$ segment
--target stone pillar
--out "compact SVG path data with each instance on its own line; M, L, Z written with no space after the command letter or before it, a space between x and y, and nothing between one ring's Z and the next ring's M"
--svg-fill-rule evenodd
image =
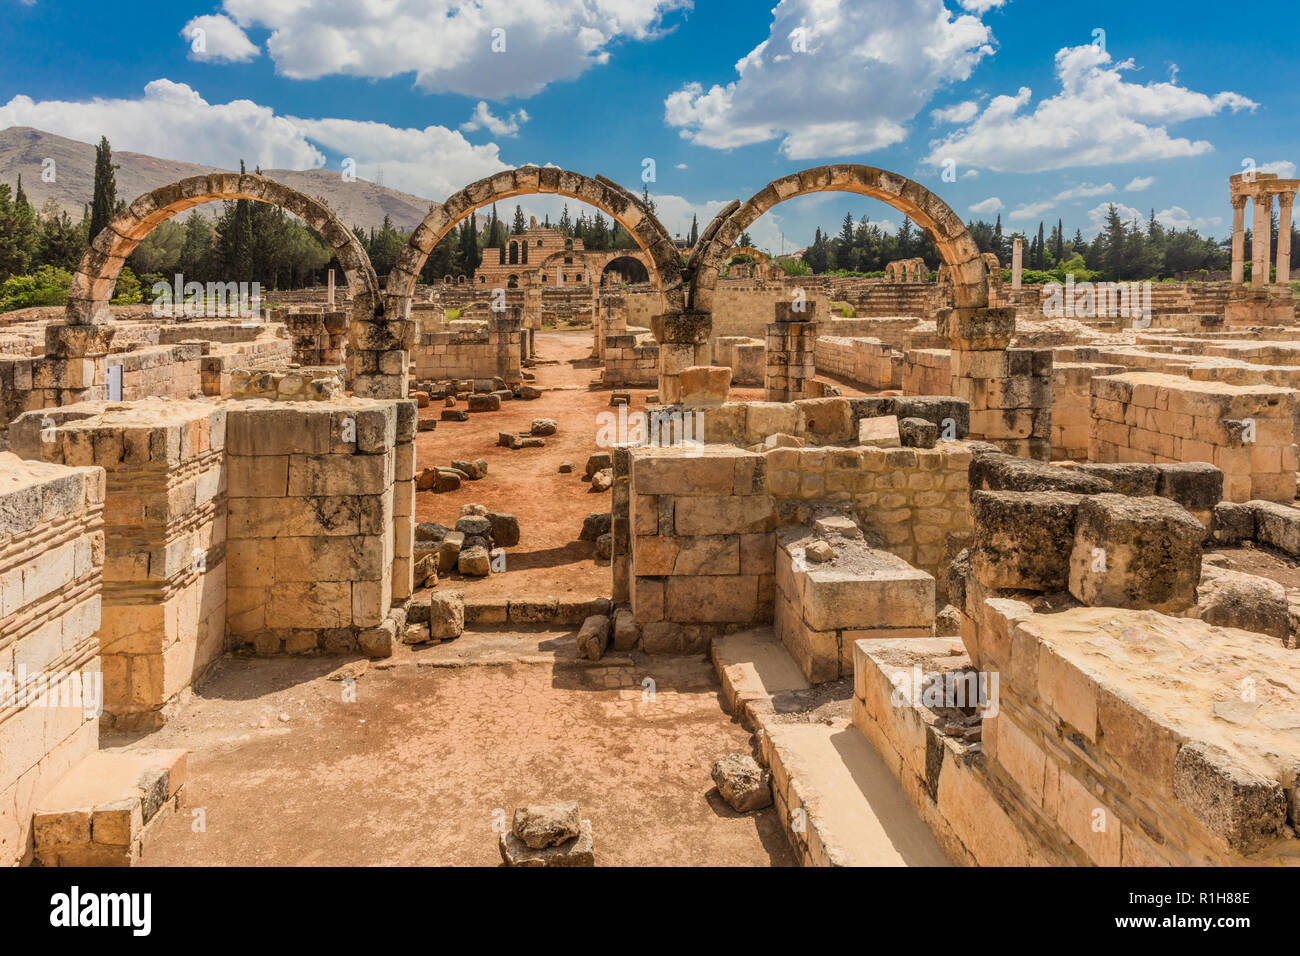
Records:
M523 324L523 308L516 306L509 306L502 312L489 312L489 331L495 339L497 354L496 376L501 377L508 386L522 382L521 365L522 352L521 345L521 337Z
M1272 194L1261 191L1257 191L1253 199L1254 206L1252 244L1252 288L1265 288L1269 283L1269 256L1271 236L1271 216Z
M1290 261L1293 195L1279 194L1279 234L1276 265L1276 283L1281 286L1286 287L1290 279Z
M104 467L103 591L98 634L102 652L104 724L123 730L154 729L170 719L188 691L221 656L227 620L227 464L224 456L227 415L225 407L196 401L155 399L114 406L111 412L97 402L25 413L10 428L15 449L25 457L64 464L92 464ZM259 479L272 484L275 476L263 474Z
M771 402L785 402L811 398L811 383L815 375L815 347L818 325L815 321L815 301L805 300L800 302L778 301L775 305L775 320L766 330L766 351L765 400Z
M335 278L334 269L329 269L327 275L327 307L332 310L335 305Z
M302 366L336 366L344 364L344 349L348 325L348 317L346 312L335 310L322 311L315 309L292 311L276 309L269 310L271 321L284 323L293 347L293 361Z
M682 370L694 366L710 364L711 351L709 341L712 323L710 313L691 311L675 312L652 317L652 326L655 338L659 344L658 397L662 404L677 404L680 399L680 374Z
M409 301L403 303L396 299L390 301L387 306L391 311L387 314L377 308L368 295L354 296L348 331L346 365L346 385L358 398L406 398L408 387L408 352L414 344L415 324L402 309L409 309Z
M1233 285L1241 286L1244 282L1244 209L1247 198L1243 195L1232 197L1233 216L1231 281Z
M970 438L987 440L1006 452L1045 461L1050 460L1052 349L1008 349L1015 328L1015 308L1002 308L961 308L942 310L937 315L938 333L948 340L951 350L951 394L970 403Z
M1013 242L1012 271L1012 288L1018 290L1021 288L1023 264L1023 240L1017 237Z
M606 353L606 344L608 336L625 334L627 329L626 302L623 296L611 295L605 295L602 302L602 313L596 338L597 357L603 364Z

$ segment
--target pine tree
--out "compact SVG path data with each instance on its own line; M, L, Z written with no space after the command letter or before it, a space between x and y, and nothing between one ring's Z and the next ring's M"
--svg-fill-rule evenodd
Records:
M1058 265L1064 258L1063 221L1058 218L1058 222L1056 230L1054 257Z
M517 204L514 215L511 231L512 235L520 235L527 231L527 224L521 206Z
M1008 260L1007 248L1003 236L1000 214L998 214L994 228L992 239L993 250L997 255L1000 262L1004 262Z
M697 244L699 237L698 218L694 213L692 217L692 222L688 236L688 247L693 247Z
M117 207L115 171L118 167L113 164L110 144L106 137L101 137L100 143L96 148L96 155L92 203L90 217L90 237L92 241L112 218Z
M1046 268L1046 258L1044 232L1044 223L1040 221L1036 244L1036 252L1034 260L1036 269L1043 270Z

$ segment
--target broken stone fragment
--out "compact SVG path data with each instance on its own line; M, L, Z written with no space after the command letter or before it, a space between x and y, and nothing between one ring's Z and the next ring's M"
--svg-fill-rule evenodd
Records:
M937 425L926 420L918 418L902 418L898 423L900 439L903 446L927 449L934 448L938 440L939 430Z
M584 658L590 660L600 660L609 644L610 620L604 615L591 615L584 620L577 637L577 643L578 653Z
M613 474L611 469L605 469L595 473L592 477L591 482L591 490L596 493L608 491L612 487L613 481Z
M432 431L436 430L437 424L437 420L433 418L420 418L417 425L418 431L423 432Z
M459 637L464 630L464 592L460 590L434 592L430 597L429 606L429 636L435 640L445 640Z
M450 468L435 468L436 477L433 490L440 493L458 490L462 480L462 473Z
M479 480L487 476L488 466L486 459L481 458L474 460L455 460L451 461L452 468L464 473L469 480Z
M499 839L499 848L503 861L507 866L534 867L594 867L594 843L589 819L580 822L578 836L559 846L553 846L535 850L530 848L512 832L502 833Z
M458 570L462 575L484 577L489 575L491 568L491 561L489 552L487 547L480 544L476 544L462 549L458 557Z
M463 422L468 421L469 417L468 411L462 409L452 408L448 408L441 411L440 418L442 421Z
M500 409L501 405L501 400L499 396L494 394L471 394L468 398L468 411L475 412L496 411Z
M425 541L438 542L444 539L446 535L451 529L434 522L418 522L415 527L414 537L416 541Z
M833 550L829 543L822 541L815 541L806 546L805 551L805 556L809 562L822 563L832 560L834 556Z
M470 514L459 517L456 523L455 530L467 536L488 536L491 531L491 521L484 515Z
M579 835L580 822L577 801L566 801L554 804L525 806L515 809L512 825L513 833L531 849L540 849L558 845Z
M712 778L724 800L735 810L741 813L761 809L772 804L772 798L769 772L759 766L752 756L737 753L728 755L715 762L712 769Z
M575 466L573 462L562 462L559 466L558 473L563 474L567 474L571 473L575 470Z
M556 434L558 427L556 422L551 419L537 419L532 421L530 428L530 432L534 435L546 436Z
M578 540L589 541L596 541L601 535L611 531L612 518L610 513L590 513L584 520L583 526Z
M512 547L518 544L520 539L520 530L518 518L514 514L506 513L488 513L486 516L490 524L490 536L495 545L502 547Z
M598 537L596 543L596 551L599 558L607 560L611 558L612 554L613 541L611 533L605 533Z
M1196 615L1209 624L1226 627L1232 627L1272 636L1284 642L1288 640L1291 631L1289 605L1285 589L1277 582L1258 576L1203 564L1197 595Z
M587 461L585 468L585 473L586 477L590 478L599 471L612 468L613 463L611 454L607 452L599 452L591 455Z
M859 424L858 444L866 446L889 447L899 447L901 442L898 419L894 416L882 416L862 419Z
M440 545L438 569L440 573L448 573L457 568L459 555L466 536L460 532L452 531L446 535Z
M459 517L470 516L487 516L487 510L483 504L469 503L461 506L459 513Z

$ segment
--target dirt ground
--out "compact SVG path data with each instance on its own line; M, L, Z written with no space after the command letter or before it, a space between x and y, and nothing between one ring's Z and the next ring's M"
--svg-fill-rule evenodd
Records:
M520 521L520 545L507 549L507 572L483 578L463 578L455 573L443 579L472 597L569 597L587 599L610 594L610 564L595 557L595 543L577 540L584 519L589 513L610 511L610 492L594 493L583 479L588 456L602 450L597 443L600 412L618 412L608 405L613 388L599 384L600 367L590 359L592 332L581 331L539 332L535 342L540 364L535 367L536 385L545 390L538 400L504 402L499 412L471 414L469 422L440 422L434 431L419 433L416 444L416 468L448 466L453 459L487 459L487 478L466 482L455 492L417 492L416 519L453 526L463 504L483 504L488 510L514 513ZM548 418L557 421L558 433L546 438L546 447L513 450L496 445L500 431L528 431L533 419ZM653 388L631 388L631 409L642 409ZM762 399L762 389L737 388L732 391L737 400ZM436 401L420 411L421 417L438 417L445 406ZM573 473L559 474L562 461L574 464Z
M793 858L773 808L743 816L723 804L709 776L712 762L728 752L750 752L750 735L723 712L713 668L703 659L610 656L595 664L577 661L573 633L489 634L467 632L458 641L372 665L353 685L356 701L343 700L348 684L324 679L341 659L224 659L219 671L165 728L134 741L137 746L189 749L186 809L165 819L146 852L146 865L498 865L497 830L519 804L575 799L593 827L598 865L793 865ZM204 832L194 832L195 810L202 810ZM646 677L654 681L652 699L644 699ZM125 742L105 736L104 747Z
M1225 559L1221 566L1230 570L1261 576L1277 582L1287 589L1300 588L1300 560L1268 547L1245 541L1240 546L1229 548L1225 547L1207 548L1205 554L1219 554Z

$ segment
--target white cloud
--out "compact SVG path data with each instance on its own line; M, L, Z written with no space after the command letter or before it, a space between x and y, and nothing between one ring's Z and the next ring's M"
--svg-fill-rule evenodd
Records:
M959 5L965 10L977 15L981 15L990 10L999 8L1005 4L1008 0L959 0Z
M684 85L665 99L665 121L693 143L716 149L727 149L781 138L780 151L790 159L852 155L886 147L906 138L906 127L942 85L968 79L976 63L993 52L991 31L975 16L950 12L939 0L782 0L775 7L768 36L736 64L736 80L707 89L695 82Z
M1109 181L1099 186L1091 183L1083 183L1066 189L1055 196L1053 202L1060 202L1103 195L1117 191L1115 185Z
M685 163L679 163L674 166L674 168L680 170L684 170L688 168L688 165Z
M1205 230L1210 227L1219 225L1223 221L1221 217L1193 217L1187 210L1182 207L1176 205L1169 208L1155 212L1155 219L1168 228L1180 229L1195 228L1199 230Z
M1114 63L1108 53L1091 44L1058 50L1054 65L1061 89L1028 112L1032 91L1024 86L1014 95L995 96L972 124L932 143L927 162L937 167L947 159L1000 171L1037 172L1059 168L1193 156L1213 149L1208 141L1170 137L1165 125L1213 115L1224 110L1252 109L1258 104L1232 91L1207 95L1167 82L1154 82L1143 85L1124 81L1123 73L1136 68L1131 60Z
M994 196L973 204L968 207L971 212L982 214L996 212L1004 208L1004 204L1000 198Z
M1024 204L1014 209L1008 214L1008 218L1013 220L1022 219L1031 219L1040 217L1054 206L1053 200Z
M1089 227L1084 230L1085 234L1094 235L1103 228L1106 220L1111 203L1102 203L1087 212ZM1141 221L1146 218L1139 210L1121 203L1114 203L1116 209L1121 219L1126 225L1135 219Z
M529 120L526 110L521 109L502 118L492 113L486 101L480 100L469 120L461 124L460 129L467 132L485 129L494 136L511 137L516 136L521 125Z
M1276 174L1281 178L1294 178L1296 173L1297 167L1294 162L1286 161L1274 161L1258 166L1258 171L1264 173L1272 173Z
M971 179L978 178L979 174L979 171L975 169L968 169L961 174L960 179Z
M294 79L313 79L336 74L384 79L413 71L417 87L431 93L450 92L490 100L533 95L554 81L575 78L594 65L608 62L612 46L621 39L650 40L659 35L665 13L690 5L690 0L423 0L337 0L331 3L313 3L302 0L224 0L223 10L244 28L255 25L272 31L266 45L279 73Z
M1125 187L1125 191L1132 192L1138 192L1143 191L1151 186L1155 181L1156 177L1152 176L1146 177L1134 177Z
M260 48L250 41L242 28L227 16L209 14L193 18L183 28L180 33L190 46L189 55L191 59L208 62L245 62L260 55Z
M386 186L439 200L470 182L506 167L495 144L472 145L458 132L437 125L419 129L340 119L307 119L282 115L246 99L210 105L192 87L160 78L149 83L140 99L97 99L79 102L50 100L36 101L21 95L0 106L0 129L13 125L30 126L86 142L97 142L101 134L107 136L115 148L236 170L242 158L250 168L312 169L326 165L325 149L356 160L358 176L371 179L382 164Z
M979 111L979 107L976 101L971 100L957 103L950 106L932 110L931 116L935 124L958 123L965 123L975 118Z

